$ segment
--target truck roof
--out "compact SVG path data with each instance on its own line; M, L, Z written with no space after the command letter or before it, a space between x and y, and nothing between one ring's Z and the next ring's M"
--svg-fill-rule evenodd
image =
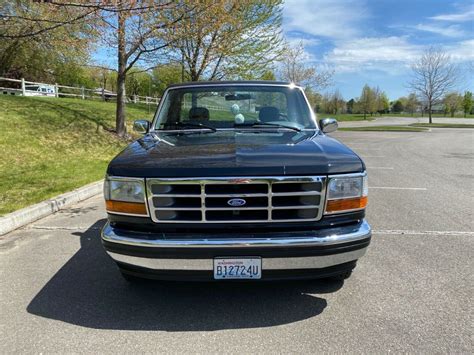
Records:
M263 85L290 85L290 82L280 81L258 80L237 80L235 81L204 81L186 82L173 84L169 85L169 88L177 87L190 86L206 86L213 85L217 86L224 85Z

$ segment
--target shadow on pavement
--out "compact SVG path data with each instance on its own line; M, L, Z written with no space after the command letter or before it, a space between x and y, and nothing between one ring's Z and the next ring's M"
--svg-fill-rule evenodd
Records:
M327 305L326 300L311 294L334 292L341 288L343 282L308 281L250 284L152 282L136 285L132 285L123 280L113 261L107 255L100 244L99 231L106 220L99 220L86 231L72 234L81 237L81 248L52 278L33 299L27 307L27 311L32 314L81 326L102 329L184 331L204 331L226 329L265 327L291 323L319 315Z

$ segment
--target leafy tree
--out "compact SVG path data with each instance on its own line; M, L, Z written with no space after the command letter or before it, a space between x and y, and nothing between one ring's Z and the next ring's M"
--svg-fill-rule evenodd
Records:
M404 108L402 101L399 99L395 101L392 106L392 112L395 113L399 113L403 112Z
M182 7L192 0L185 0L178 2L172 2L164 0L139 0L129 1L125 0L105 1L50 1L38 2L26 16L14 12L8 19L6 35L0 31L0 37L16 39L25 38L39 38L43 35L49 35L59 28L68 30L73 26L85 26L99 36L101 42L108 47L116 50L117 65L115 69L116 73L116 90L117 94L116 117L116 133L120 136L125 136L127 132L125 123L126 83L128 73L137 63L145 61L152 54L167 47L169 43L163 39L162 32L167 28L175 26L184 16L172 16L178 7ZM16 24L21 28L27 28L23 33L15 33L9 28ZM66 33L62 41L67 44L69 37ZM25 0L20 0L20 2L30 3ZM10 9L7 4L6 9Z
M455 113L462 107L463 99L463 97L457 93L453 92L446 95L443 100L445 111L451 115L451 117L454 117Z
M346 104L347 112L351 114L354 113L355 109L355 101L352 97Z
M342 112L345 108L345 102L339 90L335 90L334 92L324 97L325 105L325 112L327 113L336 115L337 113Z
M405 102L404 106L404 110L408 112L413 116L413 115L420 103L419 102L417 97L415 93L410 93Z
M464 94L462 102L462 106L464 113L464 117L466 117L471 111L473 107L473 96L472 92L468 91L467 90Z
M308 87L305 90L305 94L313 110L318 113L322 111L321 107L322 99L323 99L322 95L316 92L312 89L312 88Z
M244 78L261 76L267 70L272 67L281 54L281 22L282 0L271 0L259 1L255 0L241 1L237 0L219 1L213 0L191 1L183 1L183 5L170 12L172 18L182 17L180 24L164 30L166 38L171 45L169 56L173 61L182 63L189 79L193 81L204 80L216 80L224 78Z
M189 80L186 73L183 73L181 65L171 63L160 65L154 68L152 72L153 82L157 95L161 96L169 85L174 83L178 83L184 80ZM183 74L185 75L183 79Z
M27 0L7 1L1 0L0 5L1 22L0 29L0 76L19 78L23 77L29 80L52 82L58 82L62 84L83 84L85 72L79 66L88 60L89 56L90 44L94 40L96 33L90 26L90 22L77 19L88 15L87 11L73 7L67 14L51 4L40 4L36 2ZM65 23L69 23L66 28Z
M390 108L390 103L388 98L385 92L381 91L377 88L376 93L376 109L379 114L388 113L388 112Z
M275 72L274 74L273 70L272 70L268 69L270 70L265 70L259 78L260 80L275 81L276 79Z
M364 114L364 118L365 120L368 113L372 114L376 111L377 103L377 99L375 91L366 84L363 88L362 91L361 95L358 101L358 105L360 112Z
M134 68L129 73L127 77L126 84L126 91L128 96L138 95L141 96L154 96L156 93L155 86L154 88L152 77L148 72Z

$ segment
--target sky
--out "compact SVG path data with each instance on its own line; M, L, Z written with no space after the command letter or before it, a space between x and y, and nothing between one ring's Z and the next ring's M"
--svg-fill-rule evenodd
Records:
M359 96L364 84L380 87L392 100L410 93L406 83L410 80L410 65L430 46L439 46L449 53L453 61L459 64L463 74L458 91L474 90L472 65L474 61L474 0L454 1L436 0L286 0L283 9L283 29L286 39L291 43L297 44L302 41L306 51L307 63L330 68L335 70L334 84L328 91L339 89L346 100Z

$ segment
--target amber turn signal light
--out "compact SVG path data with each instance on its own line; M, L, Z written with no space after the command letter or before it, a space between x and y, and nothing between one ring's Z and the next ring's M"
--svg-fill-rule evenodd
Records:
M326 213L341 212L341 211L350 210L361 209L366 207L368 202L367 195L363 197L353 198L349 199L331 200L327 202Z
M126 202L120 201L106 200L106 210L112 213L116 212L119 213L123 213L139 215L147 215L147 211L146 208L145 203L138 203Z

